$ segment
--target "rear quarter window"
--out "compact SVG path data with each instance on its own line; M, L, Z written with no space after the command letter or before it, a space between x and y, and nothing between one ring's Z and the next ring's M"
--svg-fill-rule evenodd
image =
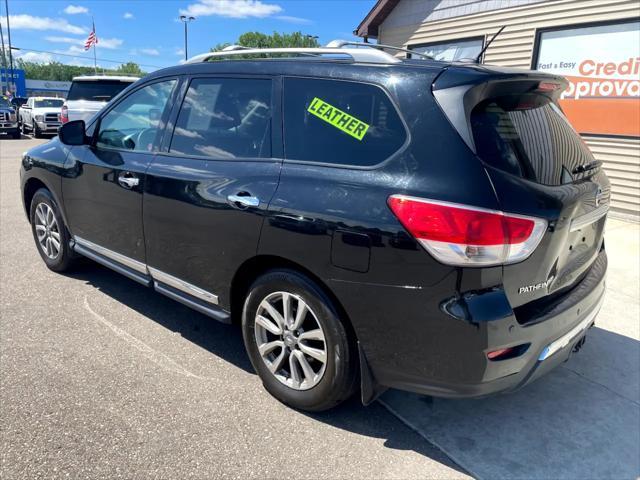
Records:
M284 138L285 158L291 160L317 162L339 165L365 167L379 164L399 150L406 141L407 135L404 125L390 99L382 89L373 85L347 81L299 78L285 78L284 83Z

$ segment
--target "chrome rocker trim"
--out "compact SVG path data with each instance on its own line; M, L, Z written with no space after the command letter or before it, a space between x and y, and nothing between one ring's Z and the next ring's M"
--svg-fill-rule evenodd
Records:
M212 293L208 292L185 281L152 267L147 267L153 279L158 282L163 283L208 303L218 305L218 296Z
M74 251L111 269L131 279L148 287L152 287L158 292L191 308L217 320L224 323L230 323L230 314L218 306L218 296L185 281L131 258L96 244L80 237L74 236L71 242L71 246Z
M149 274L147 267L144 263L131 258L111 250L89 241L80 237L74 236L73 238L76 244L89 249L101 255L117 262L125 266L145 275Z

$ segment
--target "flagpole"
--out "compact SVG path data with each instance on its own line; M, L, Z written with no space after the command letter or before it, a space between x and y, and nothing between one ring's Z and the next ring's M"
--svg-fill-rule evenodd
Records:
M96 51L96 47L97 41L94 41L93 43L94 63L94 72L97 76L97 64ZM94 38L96 34L95 31L95 25L94 18L92 15L92 24L94 36Z

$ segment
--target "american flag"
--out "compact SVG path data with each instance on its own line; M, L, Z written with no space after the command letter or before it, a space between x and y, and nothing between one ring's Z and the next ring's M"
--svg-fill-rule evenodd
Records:
M92 30L89 35L85 43L84 48L85 51L89 50L92 46L97 44L98 43L98 39L95 32L95 24L92 25Z

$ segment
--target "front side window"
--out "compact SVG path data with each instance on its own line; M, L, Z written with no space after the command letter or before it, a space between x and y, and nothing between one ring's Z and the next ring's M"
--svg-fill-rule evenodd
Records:
M394 106L382 89L373 85L345 81L296 78L286 78L284 85L284 118L285 130L284 135L285 159L307 161L352 166L372 166L380 163L399 150L406 140L406 130Z
M412 47L410 49L430 56L437 60L449 62L463 60L476 59L480 53L483 47L483 38L476 38L478 39L457 40L446 42L442 42ZM419 56L415 56L411 58L422 58Z
M271 79L196 78L191 82L179 113L170 147L170 152L183 155L224 159L249 158L267 158L271 156Z
M152 151L155 138L158 132L160 120L164 111L167 106L168 100L177 80L169 80L148 85L134 92L126 97L120 102L101 119L98 133L97 146L137 151Z

